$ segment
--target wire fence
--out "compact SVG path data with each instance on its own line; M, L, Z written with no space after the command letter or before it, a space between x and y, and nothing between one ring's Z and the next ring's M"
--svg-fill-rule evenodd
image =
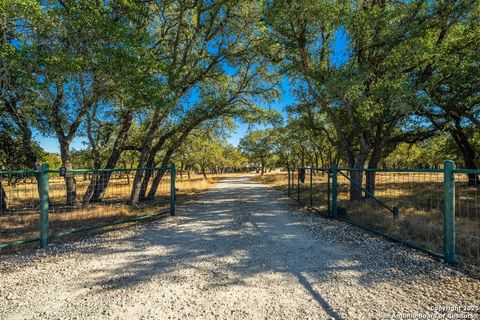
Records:
M362 180L361 188L357 187L362 193L360 199L352 200L355 187L351 170L340 170L338 182L339 186L337 216L361 224L387 235L407 241L434 252L443 252L443 174L434 171L420 172L367 172ZM366 177L368 173L375 173L375 190L367 189Z
M306 206L352 223L445 258L448 262L457 262L480 267L480 170L447 169L348 169L333 168L305 168L289 169L282 179L287 179L288 195ZM39 241L44 247L50 238L125 222L146 219L167 213L175 214L175 166L169 168L123 169L101 170L71 170L64 172L52 170L0 171L0 248L27 242ZM136 176L149 177L138 189L136 201L132 201L133 187Z
M333 217L341 219L444 258L449 262L457 262L471 266L480 267L480 183L478 179L480 170L446 169L352 169L331 167L333 168L302 168L288 169L287 180L288 195L304 205Z
M46 169L30 171L0 171L0 249L27 242L40 241L42 248L47 245L48 239L82 231L90 230L120 223L153 218L160 215L175 213L175 166L168 168L89 170L73 170L63 171ZM136 198L132 196L134 192L134 178L143 178L144 183L136 183L139 187Z
M480 182L478 178L480 171L466 170L455 170L455 185L454 189L455 205L455 224L456 246L457 254L465 261L476 266L480 266Z
M10 171L8 172L0 172L0 242L5 243L15 243L15 241L31 241L39 238L40 232L39 226L40 220L39 203L40 205L39 196L38 181L39 175L39 171Z

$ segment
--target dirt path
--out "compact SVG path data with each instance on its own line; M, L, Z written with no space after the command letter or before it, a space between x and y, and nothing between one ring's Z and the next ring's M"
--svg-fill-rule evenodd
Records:
M9 257L0 263L0 319L184 319L391 319L394 313L433 314L432 307L480 306L480 283L446 267L440 262L342 223L295 211L277 191L256 183L246 177L225 179L199 198L178 208L178 217L118 230L73 244L58 246L32 256ZM478 311L467 314L480 320Z

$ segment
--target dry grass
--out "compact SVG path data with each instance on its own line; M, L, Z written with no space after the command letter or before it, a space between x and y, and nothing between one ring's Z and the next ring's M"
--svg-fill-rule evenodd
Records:
M177 192L181 195L188 195L195 194L206 191L211 188L213 184L214 184L220 179L237 176L244 175L241 173L227 173L223 174L211 174L207 176L207 179L200 175L191 176L191 179L189 179L185 176L182 178L177 177L176 184Z
M398 220L394 221L392 213L371 199L354 202L349 201L349 181L340 175L338 181L339 185L338 203L344 218L357 222L389 235L406 240L428 249L438 252L443 252L443 173L378 173L376 179L376 187L375 196L389 207L397 206L400 212ZM457 175L456 188L456 245L457 253L461 260L472 265L480 266L480 191L478 187L468 187L466 176ZM322 211L327 211L327 175L316 174L313 178L313 207ZM277 173L260 176L255 176L257 180L286 192L288 182L286 173ZM300 184L300 202L305 205L310 205L309 174L307 171L306 184ZM297 181L295 175L291 196L297 199Z
M146 202L133 207L126 204L130 195L132 178L121 175L112 177L102 202L85 206L79 205L74 207L65 206L66 196L63 178L57 177L50 177L49 190L50 203L49 214L49 231L53 233L110 222L125 218L152 215L169 210L170 192L170 177L165 176L158 189L155 200ZM25 179L16 183L15 185L4 186L9 202L10 210L0 213L0 243L20 240L39 236L39 202L36 182L32 179ZM185 176L176 178L177 204L186 198L209 189L223 175L209 175L207 179L199 175L192 175L190 180ZM89 183L88 177L76 175L77 195L80 201Z
M4 185L5 192L8 196L8 202L11 208L25 208L37 206L39 200L36 181L31 179L27 180L13 185ZM176 187L181 194L186 194L198 192L210 187L219 177L227 176L229 175L208 175L207 179L200 175L192 175L190 180L185 175L183 178L177 177L176 182ZM105 201L127 198L130 194L133 178L132 176L128 177L122 176L117 177L113 176L110 181L106 193L104 197ZM50 201L55 204L60 204L66 202L65 184L63 178L56 176L49 179L49 193ZM89 183L89 178L79 174L76 177L76 183L77 197L80 198L85 192ZM157 193L158 196L170 194L170 177L165 175Z

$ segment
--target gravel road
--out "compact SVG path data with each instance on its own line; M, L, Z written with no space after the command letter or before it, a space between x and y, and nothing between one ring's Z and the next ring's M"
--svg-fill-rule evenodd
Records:
M176 217L132 226L79 241L28 254L2 257L0 264L0 319L309 319L389 319L412 315L458 315L463 312L447 308L480 307L480 282L427 256L340 222L297 211L279 191L257 183L246 176L222 179L213 189L178 207ZM480 313L476 310L462 315L480 319Z

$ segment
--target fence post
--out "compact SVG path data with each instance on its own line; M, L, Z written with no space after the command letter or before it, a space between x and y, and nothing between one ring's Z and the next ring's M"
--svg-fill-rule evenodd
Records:
M290 179L291 181L290 167L287 167L288 175L288 195L290 198L291 194L291 183Z
M40 185L39 191L40 191L39 197L40 195L40 248L47 248L48 244L48 227L49 223L48 219L49 209L49 179L48 172L49 168L48 164L42 164L40 168L40 177L39 181Z
M297 169L297 201L300 202L300 173L299 175L300 171L301 170Z
M293 193L295 189L295 171L294 167L291 171L291 186L292 200L293 198Z
M313 207L313 170L314 169L310 168L310 191L309 189L310 195L310 207Z
M331 170L327 170L327 214L330 215L331 213Z
M455 176L454 172L455 168L455 162L448 160L444 162L444 258L447 263L455 263L456 259L455 248Z
M171 185L170 204L170 212L171 216L174 216L175 214L175 186L176 172L175 163L172 162L171 165L170 171L171 181Z
M331 212L332 217L336 217L337 215L337 206L338 188L338 182L337 184L338 178L338 167L336 163L334 163L332 167L332 214Z

